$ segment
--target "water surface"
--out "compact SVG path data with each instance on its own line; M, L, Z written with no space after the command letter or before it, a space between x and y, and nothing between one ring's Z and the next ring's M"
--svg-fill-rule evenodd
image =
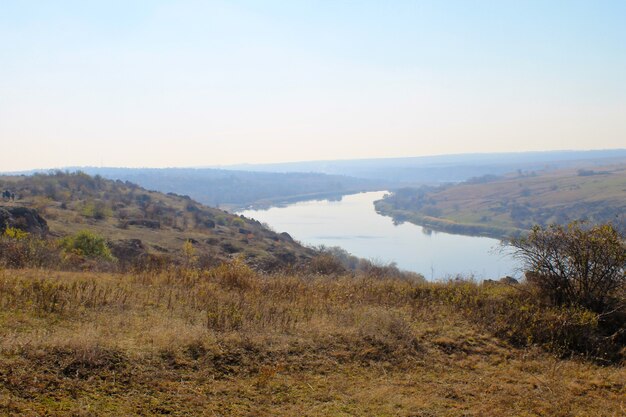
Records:
M460 275L468 277L473 275L476 279L497 278L507 275L516 276L516 268L512 259L499 253L500 241L491 238L457 235L431 231L420 226L408 223L395 225L390 217L380 215L375 211L373 202L383 197L386 191L355 194L346 196L339 201L320 200L294 203L283 207L274 207L264 210L246 210L238 213L268 224L277 232L287 232L294 238L307 245L339 246L356 256L385 263L394 262L401 268L421 273L428 279L441 279Z

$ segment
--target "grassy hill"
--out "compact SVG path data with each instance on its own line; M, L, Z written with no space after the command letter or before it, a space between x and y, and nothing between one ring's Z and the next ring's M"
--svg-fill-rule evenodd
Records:
M460 184L438 187L408 188L399 190L376 203L377 212L388 215L399 221L409 221L438 230L474 235L486 235L502 237L530 229L535 224L544 225L552 223L565 224L573 220L585 220L595 223L611 222L623 231L626 227L626 164L596 167L580 167L554 171L511 174L503 177L488 176L474 179Z
M303 247L286 234L280 234L270 230L258 222L217 209L205 206L185 196L149 191L129 182L113 181L80 173L58 173L52 174L41 174L29 176L0 176L0 190L10 190L19 197L15 200L0 203L9 206L23 206L36 209L47 221L51 235L58 237L74 234L82 230L87 229L106 238L123 258L125 249L136 249L164 262L181 258L183 245L189 241L202 262L214 265L233 256L242 256L249 262L265 269L305 262L315 254L313 250Z

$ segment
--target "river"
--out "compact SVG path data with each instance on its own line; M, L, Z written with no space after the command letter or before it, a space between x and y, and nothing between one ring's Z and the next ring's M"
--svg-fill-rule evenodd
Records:
M387 192L377 191L343 196L339 201L318 200L302 202L260 210L245 210L238 213L265 223L278 232L286 232L307 246L339 246L356 256L384 263L395 262L399 268L421 273L429 280L445 279L458 276L473 277L478 280L490 278L494 280L505 275L518 276L515 262L508 256L501 254L499 240L485 237L475 237L431 231L420 226L409 223L395 225L391 218L376 213L373 202L383 197Z

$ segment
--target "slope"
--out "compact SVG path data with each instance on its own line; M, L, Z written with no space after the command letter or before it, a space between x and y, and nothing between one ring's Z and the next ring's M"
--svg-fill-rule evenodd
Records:
M52 174L38 174L30 176L0 177L0 189L9 190L18 196L16 201L4 201L6 206L23 206L36 209L47 221L50 233L56 237L74 234L83 229L87 229L105 237L122 258L125 251L138 251L160 257L165 260L178 257L185 242L192 242L195 251L205 262L216 264L221 260L237 256L242 256L262 269L267 269L305 261L312 256L313 251L292 240L288 233L278 234L256 221L203 205L185 196L149 191L129 182L111 181L98 176L91 177L83 173L66 173L59 172Z
M586 220L592 223L613 222L620 230L626 230L626 163L590 168L575 168L553 171L517 173L501 177L486 177L474 179L461 184L417 189L408 188L399 190L376 203L377 210L382 214L389 215L398 221L409 221L439 230L468 234L482 234L500 237L530 229L535 224L544 225L552 223L565 224L574 220Z

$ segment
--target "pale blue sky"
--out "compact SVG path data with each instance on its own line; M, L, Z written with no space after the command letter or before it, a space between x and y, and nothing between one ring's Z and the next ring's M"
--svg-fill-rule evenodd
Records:
M0 146L17 151L0 163L0 171L78 165L139 166L192 166L322 159L432 155L446 153L626 147L626 1L228 1L56 1L0 0Z

